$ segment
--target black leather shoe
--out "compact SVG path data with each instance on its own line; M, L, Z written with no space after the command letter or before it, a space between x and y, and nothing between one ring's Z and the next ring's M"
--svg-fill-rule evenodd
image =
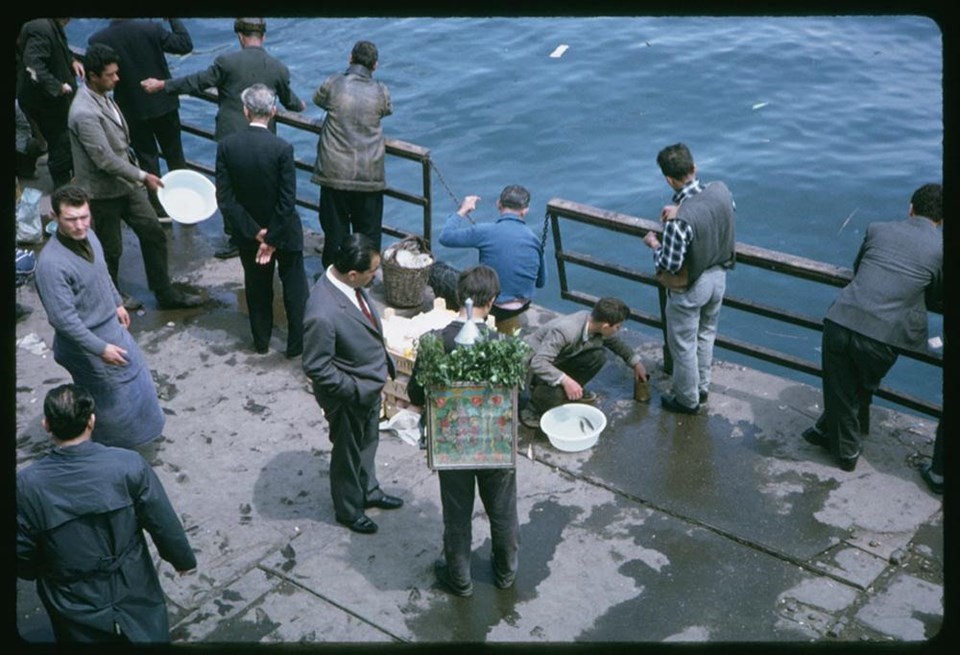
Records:
M847 472L851 472L855 470L859 457L859 455L851 457L839 457L838 460L839 465L842 470Z
M445 590L455 595L462 597L470 597L473 593L473 586L471 582L464 586L454 584L450 578L448 568L446 562L442 560L437 560L434 564L434 570L437 580Z
M125 293L121 293L122 304L125 309L129 311L135 311L141 309L143 306L143 302L140 300L130 295Z
M367 500L364 504L364 508L377 508L387 510L400 509L405 502L400 498L384 494L380 497L372 500Z
M353 521L344 521L338 518L337 522L355 532L362 534L373 534L377 532L378 528L377 524L370 519L365 515L362 515Z
M829 445L826 436L815 427L810 427L803 432L801 437L809 443L821 447L825 449L829 449Z
M931 492L940 495L944 494L944 476L932 472L932 465L928 463L920 467L920 474L928 486Z
M204 300L200 295L190 294L175 289L157 297L158 305L161 309L176 309L197 307L203 304Z
M699 404L696 406L691 408L683 405L676 400L674 396L661 396L661 406L668 411L688 415L696 415L700 409Z
M214 256L219 259L224 259L222 260L233 258L239 256L239 251L237 247L232 245L228 245L214 252Z

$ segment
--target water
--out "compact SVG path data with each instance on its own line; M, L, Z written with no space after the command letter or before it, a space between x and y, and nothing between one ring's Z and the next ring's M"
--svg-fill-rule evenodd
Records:
M943 36L934 21L920 16L844 17L348 18L342 19L268 18L267 49L290 67L294 90L311 105L304 115L321 121L324 113L309 101L328 74L344 70L352 43L363 38L377 43L381 59L375 75L390 87L395 113L383 121L387 136L426 146L455 196L481 195L477 219L493 219L499 190L508 183L521 183L533 192L530 220L538 232L542 207L556 197L652 219L672 195L654 161L659 148L681 140L691 147L703 180L722 179L736 195L737 240L850 268L869 222L905 218L911 193L923 183L943 180ZM822 317L837 290L739 268L728 277L728 293L782 306L788 297L791 309ZM819 362L819 336L727 309L721 317L721 333ZM205 69L216 55L238 47L230 19L187 19L195 45L194 54L169 58L174 76ZM607 233L564 229L579 249L638 266L649 265L651 253L637 240L617 241ZM655 314L655 292L569 268L571 286L622 297L633 306ZM902 359L887 378L887 385L942 403L942 375ZM419 168L406 161L388 161L388 181L394 187L419 191ZM384 220L402 228L419 229L421 210L387 198ZM570 311L580 307L560 299L552 258L549 282L536 301L555 310ZM213 105L185 98L181 112L183 120L213 126ZM70 43L80 45L106 21L81 18L66 26ZM294 143L297 158L313 161L317 140L281 127L281 135ZM457 206L434 175L435 225ZM185 137L188 157L213 164L210 143ZM475 253L434 246L439 257L463 266L476 262ZM942 319L931 317L931 336L942 334ZM302 175L300 195L318 193ZM305 224L319 230L316 218L301 210ZM561 43L570 46L559 59L549 56ZM743 363L750 361L722 350L718 356ZM654 330L636 325L636 329L656 338Z

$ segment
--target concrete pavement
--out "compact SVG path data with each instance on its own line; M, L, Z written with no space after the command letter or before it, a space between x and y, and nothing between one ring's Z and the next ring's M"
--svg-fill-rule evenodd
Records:
M869 437L856 472L846 473L798 435L820 412L820 389L722 361L716 364L709 402L701 415L690 417L661 412L658 396L670 386L660 367L660 347L653 337L630 326L622 335L643 355L654 384L651 403L634 403L627 367L611 359L592 385L609 422L596 447L581 453L562 453L533 431L521 426L517 486L522 539L516 587L500 592L492 584L488 525L478 501L474 524L473 598L452 597L436 586L431 565L441 551L442 524L437 481L422 451L389 433L382 433L377 470L384 488L407 502L399 511L370 510L381 531L373 536L357 535L335 524L328 485L330 447L325 420L306 388L299 361L283 357L284 327L277 328L269 355L253 354L243 305L240 262L214 260L219 221L191 227L170 226L171 272L211 297L208 306L197 310L159 311L145 288L138 246L127 233L121 279L148 305L134 317L132 329L154 372L167 421L165 435L151 459L188 531L200 565L194 574L179 578L168 564L160 562L175 644L314 644L491 642L518 644L683 642L714 645L732 642L893 644L935 648L944 620L943 502L926 488L915 467L931 454L935 422L874 406ZM27 466L50 447L39 421L45 392L70 378L51 358L52 333L34 289L28 286L17 295L34 313L16 326L16 467ZM17 582L17 630L29 645L51 637L31 583ZM319 272L316 234L307 239L308 275ZM527 318L529 328L550 316L537 308Z

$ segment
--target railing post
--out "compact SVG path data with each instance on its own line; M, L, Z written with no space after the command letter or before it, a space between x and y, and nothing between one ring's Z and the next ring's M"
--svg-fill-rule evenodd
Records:
M663 353L662 357L663 363L663 372L669 375L672 374L673 366L672 354L670 353L667 335L666 304L667 300L667 290L662 285L658 289L658 297L663 338Z
M425 202L423 210L423 237L432 252L432 195L431 172L431 162L428 154L427 157L421 160L422 170L422 191Z
M563 251L558 215L548 209L547 212L549 215L554 240L555 250L555 257L557 262L558 280L562 296L568 292L568 286L565 265L562 257Z

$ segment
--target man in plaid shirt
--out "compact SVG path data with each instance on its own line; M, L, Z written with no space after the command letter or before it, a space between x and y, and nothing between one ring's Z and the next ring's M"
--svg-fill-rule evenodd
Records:
M662 243L653 231L644 236L644 243L654 250L654 262L663 279L669 279L665 317L667 325L667 343L673 359L672 394L661 397L662 406L669 411L694 415L708 396L714 341L725 288L726 270L733 267L735 258L734 205L731 193L723 182L716 181L705 185L700 182L692 155L686 145L679 143L665 148L658 153L657 161L667 182L674 191L673 203L664 207L660 215L663 224Z

